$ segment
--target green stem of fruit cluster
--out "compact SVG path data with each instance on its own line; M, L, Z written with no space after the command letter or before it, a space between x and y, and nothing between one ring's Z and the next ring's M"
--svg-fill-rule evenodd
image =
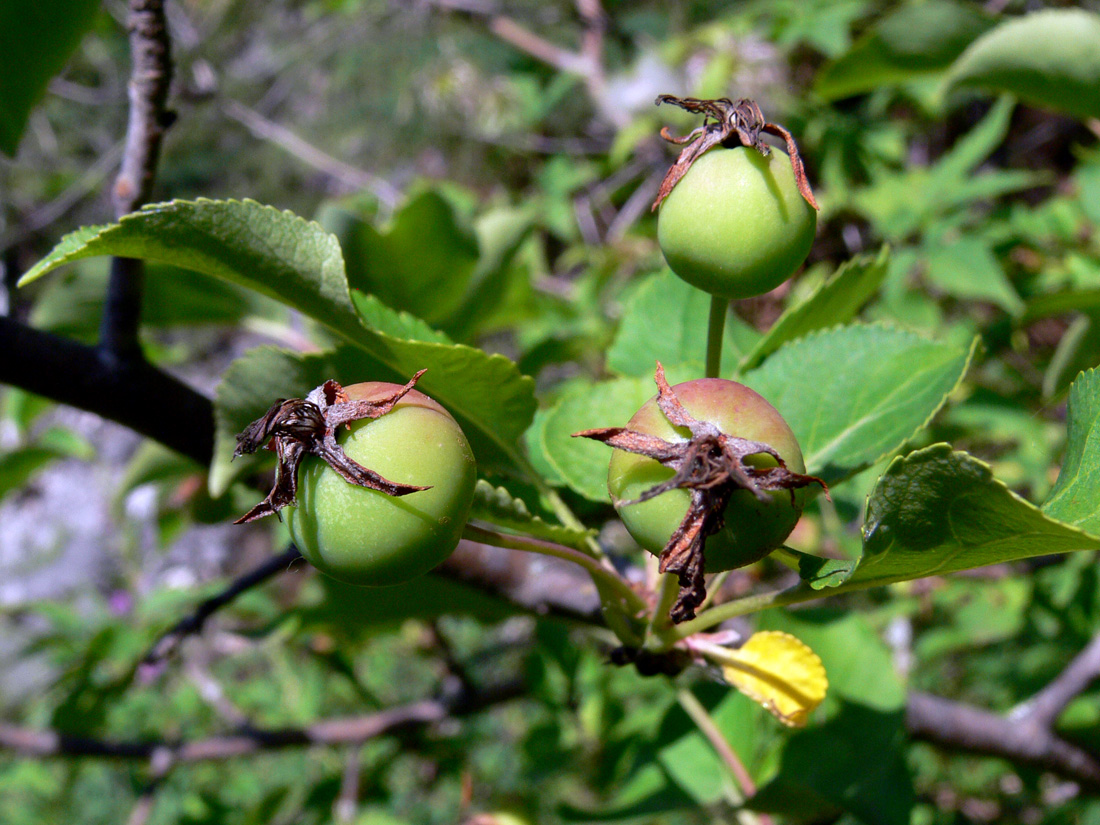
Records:
M578 564L588 572L601 595L605 615L612 630L621 637L625 624L617 621L619 617L629 618L644 612L647 607L645 600L637 593L610 567L576 549L545 540L524 536L504 534L467 524L463 531L463 537L469 540L493 546L543 554ZM637 642L637 633L630 629L628 634L633 642Z
M671 627L662 637L666 647L670 647L677 642L695 633L708 630L730 619L772 607L784 606L813 600L836 594L842 588L833 588L827 591L816 590L803 581L796 585L786 589L758 594L724 603L698 614L695 619Z
M729 299L712 294L710 308L706 356L705 376L709 378L720 378L723 336L729 305Z
M670 612L679 591L678 577L673 574L661 574L657 592L656 604L650 617L645 636L645 647L655 646L661 647L661 640L672 624L670 616Z

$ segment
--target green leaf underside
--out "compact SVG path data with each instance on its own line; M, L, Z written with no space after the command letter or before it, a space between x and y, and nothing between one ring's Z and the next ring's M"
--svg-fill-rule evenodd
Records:
M542 454L567 484L578 493L593 501L608 502L607 475L611 451L607 446L590 439L572 438L572 433L587 429L625 425L638 409L657 393L653 378L644 378L627 378L596 384L580 384L565 393L557 404L547 412L542 431Z
M992 26L991 18L971 6L939 0L926 2L906 5L888 14L877 23L872 31L853 46L849 51L821 71L815 81L815 91L829 101L926 76L945 69L961 54L970 42Z
M855 562L802 558L801 575L817 588L841 585L870 587L1038 556L1081 550L1100 549L1100 539L1052 518L1017 496L995 478L986 464L965 453L952 451L950 445L938 444L895 459L881 477L867 504L862 557Z
M15 154L31 111L45 92L50 79L61 70L79 44L85 32L91 28L100 5L99 0L52 0L48 3L10 2L0 3L0 152L10 156Z
M743 359L740 365L740 371L753 369L784 344L797 339L819 329L847 323L877 291L885 278L889 256L889 248L884 246L877 256L864 255L846 262L830 277L816 288L813 293L797 305L789 308L781 315L757 344Z
M607 356L608 367L624 376L641 377L653 375L656 361L660 360L667 368L676 365L693 365L701 375L705 359L710 296L691 286L669 271L664 271L646 281L632 296L625 306L621 322ZM742 354L734 342L745 336L734 335L734 327L743 327L751 335L755 334L745 323L731 314L727 316L727 326L723 340L723 363L728 372Z
M503 529L520 532L528 536L587 551L589 538L597 531L583 531L550 524L530 513L525 503L520 499L516 498L504 487L494 486L484 479L479 479L477 483L470 518L485 521Z
M1100 117L1100 16L1078 9L1047 9L1005 22L973 42L952 66L948 79L950 85L975 87L999 93L1009 93L1040 107L1062 111L1081 118Z
M1092 369L1083 373L1075 380L1070 389L1067 413L1067 442L1065 459L1057 481L1042 509L1048 516L1100 536L1100 370Z
M404 382L415 370L429 369L419 386L445 406L463 426L480 463L511 470L525 466L517 441L535 413L534 380L521 375L513 362L504 357L453 343L412 317L391 311L375 299L349 294L339 242L317 224L251 201L213 201L202 199L151 205L107 227L87 227L65 237L52 252L22 278L24 284L65 263L94 255L118 255L165 263L202 272L260 292L297 309L338 334L360 350L361 364L348 381L388 380ZM258 380L255 371L239 372L236 380ZM262 396L266 408L277 396ZM279 383L275 378L258 384Z
M744 381L773 404L793 430L800 443L808 472L833 484L859 472L899 448L928 423L963 378L978 341L966 348L934 341L889 326L857 324L813 333L780 348L758 369L744 376Z

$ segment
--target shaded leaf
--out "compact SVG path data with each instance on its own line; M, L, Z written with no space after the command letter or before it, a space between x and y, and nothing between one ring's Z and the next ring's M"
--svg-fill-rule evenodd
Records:
M477 265L479 252L476 239L468 227L461 226L452 206L437 192L428 190L408 200L394 216L389 226L381 231L365 221L352 221L353 231L344 233L341 241L345 250L349 286L377 296L392 308L415 313L430 321L438 322L457 309Z
M31 111L44 94L49 80L63 68L87 31L91 28L100 4L99 0L53 0L49 3L15 2L0 3L0 152L10 156L15 154Z
M972 43L953 65L948 78L949 85L976 87L999 93L1010 93L1034 105L1067 113L1082 118L1100 117L1100 16L1080 9L1049 9L1036 12L1001 24Z
M949 67L971 42L993 25L990 17L973 6L939 0L908 4L886 15L847 53L821 70L815 80L814 90L827 100L833 100L926 76Z
M944 293L963 300L978 300L992 303L1015 315L1022 314L1024 307L1023 303L990 247L989 242L977 237L958 237L949 241L943 238L930 238L925 245L926 279Z
M824 724L797 733L786 743L781 756L778 774L749 801L749 808L819 821L832 809L847 810L868 825L908 825L915 799L906 759L906 738L903 710L884 712L845 702L839 714Z

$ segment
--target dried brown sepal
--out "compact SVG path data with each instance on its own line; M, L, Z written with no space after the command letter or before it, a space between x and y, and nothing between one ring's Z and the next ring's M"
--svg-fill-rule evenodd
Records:
M725 510L734 491L745 489L761 500L766 500L769 492L788 489L793 500L794 490L812 484L820 484L828 497L828 489L824 481L816 477L788 470L783 459L771 446L724 433L713 424L695 419L683 406L667 382L662 365L658 361L654 378L658 388L658 406L672 425L689 429L692 437L684 442L669 442L655 436L620 427L584 430L573 435L601 441L612 447L652 458L675 472L671 478L645 491L637 499L620 503L628 505L646 501L672 489L689 489L692 495L687 512L659 556L659 571L678 575L679 595L670 612L673 623L680 623L695 617L695 610L706 597L704 573L706 539L723 528ZM772 456L778 465L760 469L747 460L762 453Z
M770 154L771 148L760 136L766 132L784 140L798 188L807 203L815 209L819 209L811 188L796 144L789 131L781 126L766 121L758 105L750 99L740 99L735 102L727 98L708 100L661 95L656 100L656 104L669 103L690 112L704 115L704 124L683 137L674 137L665 126L660 134L667 141L685 147L663 180L650 211L655 211L685 174L698 157L716 145L752 147L764 155Z
M306 455L314 455L326 462L350 484L369 488L394 496L401 496L430 488L392 482L348 457L335 439L338 427L366 418L374 419L386 414L412 389L425 371L421 369L403 387L382 399L351 401L343 387L332 379L314 389L305 399L279 400L264 415L249 425L238 436L234 457L255 452L266 444L278 454L275 484L267 497L234 523L241 524L274 514L286 506L296 504L298 468Z

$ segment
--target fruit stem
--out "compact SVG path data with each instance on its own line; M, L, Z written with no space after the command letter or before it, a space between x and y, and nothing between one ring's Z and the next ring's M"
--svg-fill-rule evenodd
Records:
M629 584L616 573L593 558L576 549L545 540L524 536L504 534L468 524L463 529L463 539L503 548L544 554L577 564L587 571L600 592L605 616L610 612L631 617L646 611L647 605L644 599L631 588ZM612 626L613 630L619 635L619 628Z
M705 707L688 688L682 688L677 693L677 699L681 707L708 741L729 771L734 782L726 787L728 797L733 805L740 806L744 804L745 800L755 794L756 787L744 764L732 747L719 727ZM746 810L737 811L737 821L746 825L763 822L764 818Z
M695 633L707 630L732 618L756 612L771 607L775 607L805 602L835 594L841 588L834 588L828 592L816 590L804 581L786 589L758 594L731 601L699 613L695 619L673 626L663 634L663 641L669 646Z
M729 299L712 294L709 317L706 357L705 376L709 378L720 378L723 336L729 304Z
M679 593L678 577L674 574L661 574L659 582L655 604L646 631L645 646L650 646L655 640L659 648L661 645L659 640L667 629L672 625L670 614L671 609Z

